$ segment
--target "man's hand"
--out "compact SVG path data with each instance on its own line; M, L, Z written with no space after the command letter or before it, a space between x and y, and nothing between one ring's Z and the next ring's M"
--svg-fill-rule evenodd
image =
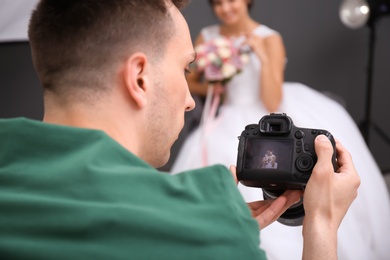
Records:
M299 201L302 195L302 191L294 190L296 191L288 190L281 195L277 198L272 200L267 200L259 201L248 203L248 207L251 209L252 215L257 221L261 230L276 220L291 206ZM238 184L236 173L236 166L230 166L230 171L231 171L236 182Z
M323 135L319 135L315 140L315 148L318 159L305 190L304 200L305 216L303 226L304 247L303 254L303 259L337 259L337 231L341 222L354 199L357 197L357 190L360 184L360 179L353 164L351 156L341 143L336 141L337 156L339 168L335 173L331 161L333 153L333 148L328 138Z
M342 144L336 140L336 147L338 156L337 160L339 168L335 173L331 161L333 153L333 148L328 138L320 134L315 140L315 148L318 159L311 176L306 186L304 200L304 206L306 214L306 218L323 218L329 225L333 224L335 228L338 228L350 205L357 196L357 190L360 184L360 179L353 164L351 156Z

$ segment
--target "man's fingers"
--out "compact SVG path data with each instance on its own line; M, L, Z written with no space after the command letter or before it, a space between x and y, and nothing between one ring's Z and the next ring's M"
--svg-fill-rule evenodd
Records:
M334 152L333 147L329 139L324 135L320 135L316 137L315 142L315 150L318 158L316 163L315 168L321 168L322 170L323 171L320 172L325 172L334 171L333 169L333 165L330 163ZM328 170L324 170L322 169L327 169ZM332 167L332 169L328 168Z
M354 170L353 162L352 164L352 158L350 154L342 144L337 140L336 139L337 158L338 164L340 168L339 171L343 171L350 172L352 166Z
M263 212L257 216L256 217L257 220L261 229L265 228L267 226L275 221L285 210L283 211L285 207L287 201L286 197L281 196L271 202L267 208L265 208Z
M255 202L251 204L252 209L253 211L255 206L259 207L255 211L257 220L261 229L262 229L272 223L277 219L291 206L299 201L302 195L302 191L296 190L288 190L277 198L273 200L259 202Z

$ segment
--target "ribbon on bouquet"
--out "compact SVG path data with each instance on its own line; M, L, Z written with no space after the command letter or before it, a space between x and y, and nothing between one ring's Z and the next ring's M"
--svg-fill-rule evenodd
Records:
M221 99L219 94L214 95L214 89L215 87L213 83L209 83L204 107L203 110L200 123L201 131L201 144L202 162L202 166L208 166L208 159L207 138L208 134L211 132L212 128Z

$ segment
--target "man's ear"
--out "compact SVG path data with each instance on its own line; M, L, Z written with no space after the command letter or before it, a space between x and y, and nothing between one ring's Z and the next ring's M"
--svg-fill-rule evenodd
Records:
M146 56L144 53L138 52L129 57L126 63L124 75L125 85L127 91L129 95L134 101L135 104L140 108L144 107L147 102L147 98L146 91L148 87L147 80L147 76L146 70L147 72L148 61Z

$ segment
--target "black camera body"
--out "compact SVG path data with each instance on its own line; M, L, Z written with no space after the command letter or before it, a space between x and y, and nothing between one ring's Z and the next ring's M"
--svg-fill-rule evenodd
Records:
M239 139L237 162L237 177L239 181L246 186L263 188L264 199L271 199L281 195L286 189L299 190L303 190L308 182L314 166L317 161L314 144L314 140L318 135L323 134L329 138L333 146L334 151L332 161L335 171L337 170L336 152L334 139L330 132L320 129L315 129L301 128L294 125L291 118L285 114L272 113L260 119L259 124L251 124L246 126ZM284 224L292 226L301 225L304 216L304 212L302 202L294 205L284 213L278 221Z

